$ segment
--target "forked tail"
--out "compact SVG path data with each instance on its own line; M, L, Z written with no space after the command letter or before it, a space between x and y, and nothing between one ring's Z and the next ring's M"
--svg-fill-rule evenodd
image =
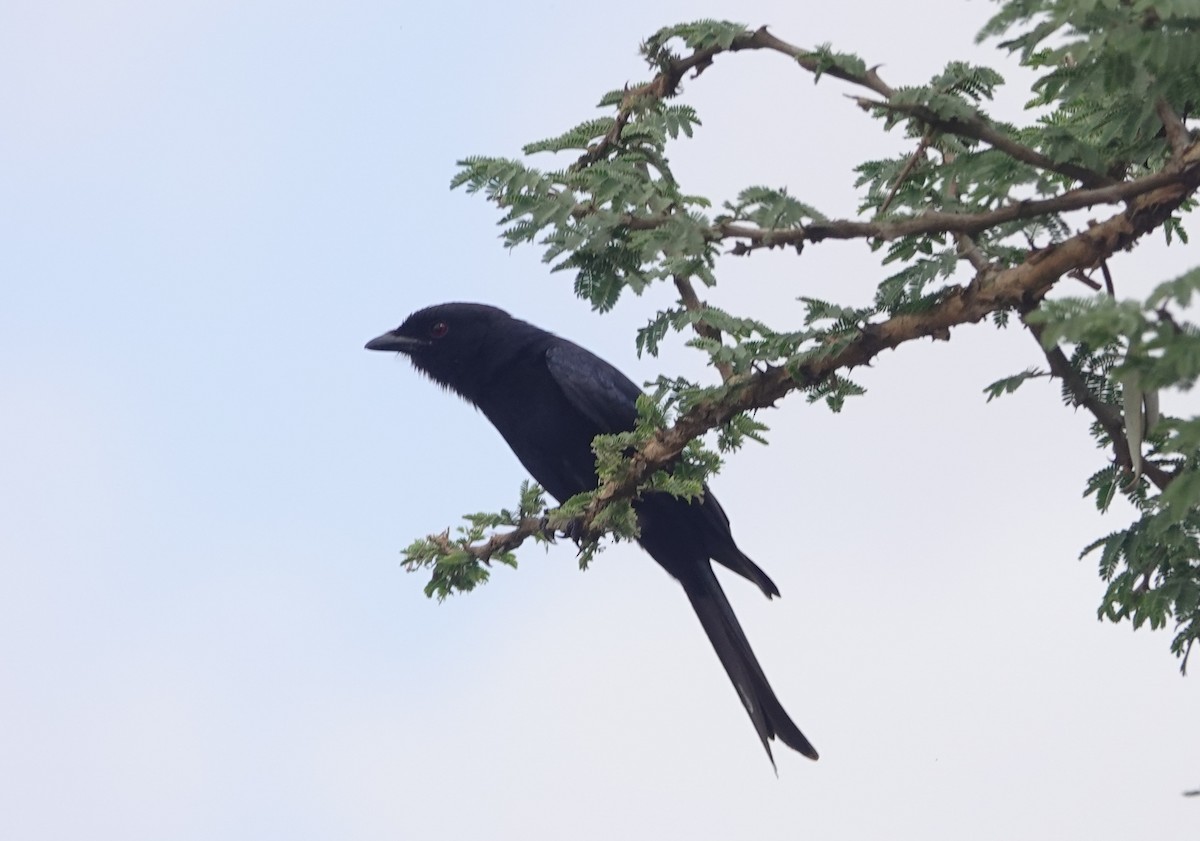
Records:
M730 605L709 563L706 559L700 564L704 572L683 583L685 591L721 662L735 687L774 766L775 762L769 741L776 737L789 747L814 760L818 759L818 753L787 714L770 686Z

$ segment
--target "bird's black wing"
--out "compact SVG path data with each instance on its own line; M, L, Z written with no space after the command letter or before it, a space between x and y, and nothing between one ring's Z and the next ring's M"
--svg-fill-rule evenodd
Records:
M636 401L642 390L613 366L594 354L570 342L560 339L547 349L545 359L550 373L571 404L596 426L597 434L607 434L633 430L637 417Z
M636 399L643 393L632 381L613 366L594 354L566 340L559 339L546 350L547 367L571 404L595 425L596 434L633 430L637 420ZM666 519L685 518L687 531L697 532L697 538L705 544L704 554L754 583L769 597L779 596L779 590L770 577L738 548L732 539L728 517L706 484L703 500L694 505L661 499L646 502L642 507L675 509L675 516L668 515ZM682 505L687 511L678 511Z

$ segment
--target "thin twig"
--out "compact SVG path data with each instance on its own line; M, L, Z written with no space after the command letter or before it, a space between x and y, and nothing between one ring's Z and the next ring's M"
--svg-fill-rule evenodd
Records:
M801 227L778 229L767 229L730 221L718 222L703 229L702 234L709 242L731 239L745 240L750 244L736 253L748 253L754 249L790 246L795 247L828 239L844 240L862 238L888 241L907 236L958 233L973 235L1000 224L1101 205L1125 202L1165 187L1174 187L1180 195L1186 195L1200 186L1200 143L1174 167L1133 180L1097 188L1078 188L1048 199L1013 202L991 211L976 213L954 213L937 211L909 217L878 222L866 222L844 219L810 223ZM621 214L613 220L633 230L651 230L667 224L675 218L671 213L648 216ZM588 203L576 206L571 213L577 219L600 213L608 213Z
M905 113L941 131L984 142L1016 159L1040 169L1056 172L1076 180L1085 187L1100 187L1115 183L1112 178L1074 164L1058 162L1004 134L990 123L982 113L977 111L969 118L948 120L939 117L925 106L900 106L890 103L896 91L883 81L874 67L861 74L828 64L817 54L789 43L775 36L764 26L752 32L747 31L733 39L728 47L710 46L673 60L650 82L629 89L622 100L613 127L575 162L571 169L579 170L607 157L619 144L621 134L634 112L649 99L665 100L677 95L680 82L689 71L695 70L697 75L710 65L719 53L758 49L777 52L789 57L810 73L829 76L868 89L884 100L861 100L873 107L883 107Z
M689 278L683 275L675 274L673 279L680 296L680 301L688 311L698 313L705 309L705 305L699 298ZM718 342L722 340L721 331L712 325L701 321L697 321L692 324L694 331L700 336ZM728 382L733 376L733 366L727 362L713 362L724 382Z
M1106 260L1100 262L1100 267L1105 283L1105 290L1110 298L1116 298L1113 279L1107 264Z
M490 565L491 558L498 554L515 550L528 538L536 534L546 534L546 522L541 518L523 517L512 531L494 533L481 543L465 545L451 539L448 529L440 534L429 535L427 539L437 545L442 554L447 555L464 550L476 560Z
M775 231L732 222L717 222L701 232L708 241L741 240L747 243L739 252L832 239L892 239L913 235L958 234L961 253L980 272L971 283L948 287L933 306L921 312L900 314L866 326L833 353L813 356L790 366L773 366L728 379L722 397L700 401L632 454L623 475L600 486L576 526L579 534L590 535L598 515L616 500L632 497L646 477L674 462L690 441L743 412L770 406L797 388L814 386L838 371L868 364L884 351L918 339L946 335L952 327L978 321L1001 309L1030 310L1062 276L1085 278L1083 274L1157 227L1200 187L1200 143L1182 146L1169 125L1166 130L1176 158L1164 171L1122 183L1079 167L1058 164L996 131L981 113L964 120L945 121L917 106L905 112L939 130L983 141L1022 162L1076 179L1084 186L1049 199L1015 202L988 212L968 214L934 212L886 222L828 221ZM614 127L575 164L579 168L604 158L619 144L621 132L645 96L664 99L675 95L684 73L704 70L719 52L762 48L787 54L810 72L821 73L867 88L889 101L894 93L873 68L862 75L826 65L817 56L778 39L764 28L735 38L727 50L711 47L675 61L652 82L626 92ZM1128 208L1068 239L1036 252L1019 265L996 271L969 237L1004 222L1125 201ZM1128 449L1119 409L1096 401L1078 381L1059 348L1045 352L1053 370L1106 429L1120 458ZM521 522L515 530L492 537L480 546L508 552L544 527L543 521ZM634 230L649 230L671 222L672 215L642 216L623 214L615 217ZM1144 464L1144 474L1161 489L1167 486L1174 476L1153 463ZM582 204L572 211L577 218L609 211ZM897 108L891 102L870 101L872 107Z
M868 326L837 352L790 367L772 367L731 381L722 400L701 400L667 429L661 430L632 456L630 467L619 480L610 481L599 488L582 519L589 524L613 500L630 497L646 476L676 459L690 440L722 424L741 412L768 407L796 388L815 385L836 371L866 365L882 352L917 339L943 334L954 326L979 321L996 310L1026 308L1039 301L1058 280L1070 271L1094 265L1153 229L1192 193L1171 191L1146 196L1133 207L1039 253L1040 259L1026 262L964 286L951 286L931 309L918 313L901 314ZM1167 480L1163 471L1155 469L1146 475Z
M1163 125L1166 138L1171 149L1173 158L1182 160L1191 142L1191 137L1183 121L1167 101L1160 97L1156 102L1156 111Z
M632 497L648 475L673 463L691 440L726 423L739 413L769 407L797 388L814 386L838 371L868 364L884 351L918 339L945 335L953 327L976 322L1001 309L1029 310L1063 277L1096 265L1156 228L1196 191L1195 168L1181 168L1175 177L1186 181L1167 182L1162 189L1139 196L1130 207L1008 269L982 274L969 284L950 286L928 310L901 314L867 326L833 353L814 356L792 366L772 366L730 379L720 398L701 399L669 427L661 430L629 457L629 465L622 475L601 485L577 523L576 533L591 536L597 516L616 500ZM1085 390L1079 394L1080 403L1094 413L1117 446L1125 439L1118 409L1096 402ZM1168 486L1174 475L1147 461L1142 471L1160 488ZM534 532L519 529L499 536L506 552ZM1059 350L1057 363L1048 353L1052 368L1066 362ZM1200 155L1195 149L1188 156Z
M932 128L923 135L917 148L910 157L892 185L887 196L877 212L878 217L884 215L894 199L900 187L913 171L919 159L923 158L932 140L933 134Z
M1037 151L1016 141L1000 132L978 111L967 119L943 118L926 106L915 104L900 104L861 97L852 97L863 110L878 109L906 115L941 131L981 141L1017 160L1043 170L1053 171L1071 178L1086 187L1101 187L1117 183L1117 179L1068 162L1057 162Z
M1070 271L1067 276L1082 283L1095 291L1099 291L1103 288L1101 284L1093 280L1089 277L1081 270Z
M1126 470L1132 470L1129 446L1121 410L1115 405L1101 401L1094 396L1080 376L1071 366L1064 352L1057 346L1047 348L1043 342L1044 330L1042 325L1029 322L1023 313L1022 321L1035 339L1045 355L1052 374L1062 380L1077 405L1084 408L1093 415L1109 437L1117 463ZM1142 471L1161 491L1168 486L1174 476L1152 462L1143 460Z
M955 234L958 253L981 275L991 271L996 267L989 261L973 238L965 234Z
M964 233L954 233L958 255L967 261L976 271L979 278L983 279L996 269L995 264L989 260L973 237ZM959 199L959 192L956 180L952 179L947 186L947 191L951 198L955 200ZM943 152L943 162L948 165L955 160L955 154L951 152Z

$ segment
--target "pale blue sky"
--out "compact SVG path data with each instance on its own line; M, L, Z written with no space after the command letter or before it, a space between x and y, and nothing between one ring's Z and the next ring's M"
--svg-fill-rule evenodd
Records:
M771 24L782 38L858 51L893 84L922 81L949 59L977 54L969 39L992 7L978 2L801 6L784 2L690 3L76 2L6 0L0 25L0 557L0 837L15 839L723 838L922 839L1186 837L1200 812L1180 791L1200 785L1200 692L1167 652L1168 637L1095 622L1100 585L1078 548L1123 521L1099 519L1079 492L1103 458L1049 385L985 406L982 386L1037 360L1028 336L982 328L886 356L862 377L872 392L837 418L794 397L770 417L775 444L743 452L714 483L744 549L776 579L785 597L770 604L738 580L729 593L782 701L823 754L816 765L783 750L778 781L678 587L634 548L613 548L582 576L568 547L523 552L521 570L439 607L399 567L399 547L469 511L510 505L524 473L481 416L363 343L420 306L451 299L491 301L593 348L638 379L653 377L657 363L635 358L632 337L665 289L597 318L529 251L504 252L484 202L446 189L459 156L508 153L587 117L603 92L644 75L635 46L659 25L707 15ZM775 56L726 57L687 90L707 125L673 160L695 190L726 199L747 183L777 183L833 214L853 213L852 163L897 149L831 83L818 86ZM799 316L796 295L866 301L882 273L860 245L828 243L796 257L773 252L724 264L715 301L785 323ZM1193 250L1154 248L1113 262L1122 291L1134 296L1196 262ZM675 344L662 369L699 373L699 362Z

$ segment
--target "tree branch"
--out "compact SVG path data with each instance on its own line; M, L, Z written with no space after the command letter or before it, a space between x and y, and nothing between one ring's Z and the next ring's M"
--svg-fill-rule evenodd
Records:
M746 43L740 44L736 39L730 51L745 49L765 49L781 53L793 59L806 70L814 74L827 75L868 89L885 98L891 98L896 92L879 77L874 66L861 75L837 66L830 66L823 63L817 54L788 43L770 33L764 25L754 32Z
M1035 253L1020 265L991 274L983 273L966 286L951 286L934 306L924 312L897 315L862 329L858 336L832 353L813 352L792 366L776 366L731 380L722 399L701 400L671 427L660 431L630 458L630 467L619 480L608 481L597 490L581 521L585 533L604 508L618 499L632 497L646 477L677 459L689 441L731 420L736 414L768 407L797 388L814 386L836 371L866 365L882 352L913 340L946 334L952 327L977 322L993 312L1004 309L1022 309L1035 305L1064 274L1090 267L1133 244L1138 238L1162 224L1197 188L1198 177L1194 168L1187 184L1168 184L1140 197L1124 211L1064 241ZM1200 150L1192 149L1190 156L1200 159Z
M678 94L680 82L689 71L694 70L697 77L720 53L760 49L784 54L815 75L827 75L867 89L882 97L884 101L856 98L860 106L889 109L918 119L943 132L981 141L1031 166L1061 174L1076 180L1086 187L1099 187L1116 183L1112 178L1077 165L1058 162L1002 133L978 110L968 120L942 119L925 106L889 103L896 91L881 79L874 67L861 74L824 62L819 55L777 38L763 26L752 32L748 31L735 38L727 48L712 46L693 51L690 55L674 59L650 82L628 89L621 103L613 126L571 166L577 171L605 158L619 143L621 134L635 111L648 99L666 100Z
M689 312L700 312L706 307L699 298L689 278L683 275L675 274L673 278L680 296L680 301ZM699 336L719 342L723 339L721 331L712 325L698 321L693 323L693 329ZM727 362L714 363L724 382L728 382L733 375L733 366Z
M1132 471L1130 451L1121 410L1117 406L1098 400L1091 392L1084 381L1072 367L1063 351L1057 346L1047 348L1043 342L1044 329L1042 325L1029 322L1026 317L1027 313L1022 313L1021 319L1039 345L1047 359L1051 373L1062 380L1074 399L1076 405L1084 408L1092 414L1108 436L1112 444L1116 461L1123 468ZM1175 476L1152 462L1143 460L1142 471L1160 490L1164 490Z
M944 120L924 106L898 106L889 101L883 102L856 98L860 105L865 103L906 113L943 132L982 141L1016 159L1041 169L1057 172L1079 181L1084 187L1097 187L1115 183L1113 179L1089 169L1068 163L1059 163L1003 134L993 126L981 112L976 111L969 120ZM822 73L869 89L890 101L896 92L881 80L874 67L861 76L838 68L823 68L813 55L769 34L763 26L754 35L752 42L756 47L774 50L793 57L806 69L814 73Z
M970 238L958 245L979 272L969 284L950 286L929 310L893 316L884 321L867 325L856 337L829 353L819 348L800 355L792 364L777 366L727 379L722 397L702 400L630 456L628 470L598 488L583 515L572 523L569 534L578 538L601 538L593 524L604 509L619 499L632 498L648 476L676 460L690 441L744 413L771 406L794 390L819 384L835 372L869 364L884 351L921 338L946 336L951 328L979 321L998 310L1030 311L1060 279L1094 267L1162 224L1200 185L1200 145L1191 148L1168 179L1151 177L1116 186L1124 189L1149 181L1153 186L1132 194L1136 197L1125 210L1060 243L1032 253L1022 264L998 271L985 260L972 259ZM1095 400L1076 380L1061 350L1046 352L1052 373L1062 377L1078 401L1103 425L1119 455L1129 450L1119 410ZM549 521L524 517L516 528L465 549L481 562L501 551L512 551L533 534L545 533ZM1142 470L1160 489L1170 483L1173 475L1147 461ZM1101 193L1114 188L1072 192Z
M1056 172L1078 181L1085 187L1094 188L1117 184L1117 180L1101 173L1067 162L1057 162L1030 147L1024 145L1005 135L995 128L982 114L977 112L966 120L941 118L929 107L916 104L899 104L860 97L854 97L857 104L865 110L878 109L906 115L943 132L981 141L1015 159L1039 169Z
M450 555L456 552L464 551L476 560L490 565L490 559L497 554L515 550L529 537L540 534L546 535L548 530L547 523L543 518L524 517L519 520L516 527L511 531L494 533L481 543L467 544L453 540L450 536L449 529L441 533L429 535L427 539L436 545L444 555Z
M1191 141L1191 137L1184 123L1168 102L1160 97L1155 104L1157 114L1163 125L1165 135L1172 152L1173 159L1182 159L1186 152Z
M978 277L983 278L996 270L996 266L987 257L980 248L974 237L964 233L954 233L958 256L967 261L976 271ZM956 181L951 180L947 188L949 193L954 199L958 199L959 193ZM954 159L953 153L943 153L943 161L947 164L952 163Z
M894 180L887 195L877 211L877 216L883 216L887 211L900 188L915 168L919 160L924 158L927 150L933 138L933 131L926 131L919 143L917 148L909 158L901 171Z
M881 222L865 222L846 219L812 223L796 228L767 229L728 220L716 222L703 230L702 234L708 241L745 240L749 245L735 251L741 255L757 248L796 247L829 239L844 240L857 238L891 240L907 236L954 233L973 235L1000 224L1102 205L1127 201L1163 188L1172 187L1180 191L1192 192L1200 181L1200 145L1189 148L1188 154L1167 169L1133 180L1096 188L1078 188L1048 199L1013 202L991 211L976 213L951 213L938 211ZM633 230L649 230L661 227L673 219L672 213L649 216L622 214L618 223ZM574 218L581 218L601 212L592 204L580 204L571 211Z
M830 75L874 92L883 100L860 100L860 104L900 112L946 133L981 141L1025 164L1070 177L1083 185L1051 198L1013 202L990 211L971 213L933 212L881 221L831 220L783 229L765 229L726 218L701 229L706 241L738 240L735 254L779 246L797 247L827 239L891 240L905 236L954 234L961 254L978 270L972 282L948 287L928 310L901 314L862 327L852 339L800 353L786 364L735 376L722 369L725 384L719 395L698 401L670 427L662 429L630 456L628 468L596 489L583 515L572 524L571 534L588 538L601 537L594 524L609 504L634 497L649 475L674 463L690 441L744 413L768 407L795 390L816 386L838 371L869 364L884 351L921 338L946 336L953 327L976 322L999 310L1030 311L1063 276L1080 277L1167 220L1200 186L1200 144L1193 143L1180 119L1164 104L1157 105L1174 158L1162 171L1134 180L1118 182L1082 167L1055 162L998 131L981 112L964 119L943 119L924 106L900 105L890 101L896 93L873 70L855 73L774 37L765 27L738 36L727 48L709 47L669 61L653 81L626 91L612 128L574 163L577 170L608 157L620 144L622 131L646 100L672 98L687 71L702 72L719 53L761 48L786 54L810 72ZM1127 208L1064 241L1030 253L1022 264L1001 270L987 260L971 237L1000 224L1124 201ZM1060 349L1046 351L1051 369L1106 430L1120 457L1129 447L1118 408L1096 401L1074 375ZM510 532L498 534L466 550L482 561L500 551L512 551L531 535L545 533L546 521L525 518ZM649 230L674 222L674 213L647 216L614 213L587 203L571 210L576 219L604 213L632 230ZM703 306L687 278L674 279L684 307L693 311ZM1144 473L1161 489L1173 476L1156 465L1145 464ZM698 334L719 340L721 333L697 324Z

